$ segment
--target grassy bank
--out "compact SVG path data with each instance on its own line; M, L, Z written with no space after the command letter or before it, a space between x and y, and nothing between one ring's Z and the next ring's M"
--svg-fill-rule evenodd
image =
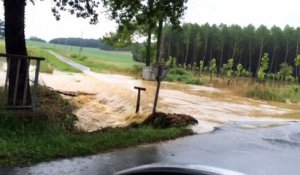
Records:
M80 132L73 128L73 124L75 119L72 112L77 107L68 101L63 99L55 93L45 89L40 92L44 96L41 100L41 111L36 115L32 114L26 115L22 114L22 118L19 114L1 110L0 113L0 166L26 165L38 162L60 158L64 158L76 156L80 156L105 152L115 149L137 146L137 145L157 142L165 140L174 139L181 136L192 134L191 130L183 127L178 128L158 129L148 126L139 126L124 128L111 129L90 133Z
M34 56L42 57L46 59L41 63L41 72L48 73L52 73L54 69L61 71L77 73L78 73L82 72L78 70L63 62L58 59L53 55L49 53L46 49L44 49L37 47L28 47L28 51L29 55Z
M72 51L67 52L59 47L52 49L52 50L68 58L69 58L78 63L86 66L91 68L92 71L103 73L117 73L129 75L134 75L141 74L138 76L141 76L143 65L139 63L133 61L130 54L126 52L122 52L118 53L119 52L102 51L98 49L90 48L84 48L81 54L82 55L79 55L77 50L76 49ZM65 46L68 47L70 46Z
M175 68L170 70L165 79L166 81L175 82L180 82L188 84L193 84L202 85L203 83L200 79L199 77L194 76L191 72L181 68Z
M43 49L50 49L64 56L69 58L78 63L86 66L91 68L94 72L111 73L118 73L137 76L141 76L143 64L138 63L133 60L131 52L117 51L106 51L95 48L84 48L80 49L80 47L64 45L44 43L32 41L27 41L28 45L31 46Z
M33 56L41 57L45 58L45 60L41 62L41 72L48 73L52 73L54 69L61 71L79 73L80 71L59 60L54 56L47 51L47 47L43 47L49 44L45 43L37 42L33 44L30 40L27 48L28 52L28 55ZM5 53L5 45L4 40L0 40L0 51L1 53Z
M247 89L246 95L247 97L256 98L264 100L273 101L283 102L287 102L287 101L296 103L300 101L300 86L298 85L289 85L287 86L274 88L266 86L253 86Z

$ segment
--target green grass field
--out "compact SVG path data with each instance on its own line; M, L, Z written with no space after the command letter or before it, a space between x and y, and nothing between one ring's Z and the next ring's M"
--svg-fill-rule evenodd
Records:
M36 56L45 58L45 61L42 61L41 66L41 72L48 73L52 73L54 69L61 71L72 72L74 72L79 73L80 71L76 69L73 68L67 64L59 60L51 54L47 52L46 47L43 47L43 43L36 43L36 45L32 44L28 44L27 46L28 54L31 56ZM3 40L0 40L0 51L1 53L5 53L5 44ZM45 46L47 45L46 43Z
M105 51L95 48L83 48L80 54L80 47L63 45L46 43L31 41L27 41L28 46L41 48L42 50L49 49L54 51L79 63L89 67L94 71L98 72L113 73L132 74L136 74L136 70L140 71L143 65L132 60L132 55L130 52L118 51Z
M119 73L123 74L136 75L141 72L143 65L139 63L133 61L131 52L117 51L104 51L99 49L93 48L83 48L81 53L79 57L80 48L79 47L63 45L53 44L33 41L27 40L26 42L27 44L28 54L32 56L37 56L46 58L46 60L42 62L41 67L41 72L52 73L54 69L61 71L72 72L81 72L62 62L46 50L52 50L77 62L84 65L90 67L94 71L98 72L111 73ZM0 52L5 53L5 45L3 40L0 40Z

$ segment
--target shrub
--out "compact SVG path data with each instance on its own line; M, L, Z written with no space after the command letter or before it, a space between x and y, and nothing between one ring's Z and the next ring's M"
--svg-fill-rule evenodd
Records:
M184 69L180 68L173 68L175 69L171 69L169 73L167 75L165 80L173 82L181 82L189 84L203 84L200 80L199 78L195 78L192 73Z
M292 85L281 88L261 88L257 86L254 87L247 91L246 96L251 97L259 98L260 99L274 101L285 102L288 100L293 101L291 102L296 102L300 101L300 87L296 85Z

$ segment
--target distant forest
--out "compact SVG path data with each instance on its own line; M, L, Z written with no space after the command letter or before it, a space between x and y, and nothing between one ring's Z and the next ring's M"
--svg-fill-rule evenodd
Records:
M88 47L94 48L98 48L102 50L114 50L111 47L105 44L99 39L98 40L94 39L90 39L72 38L56 38L51 40L50 39L49 43L58 44L66 45Z
M233 59L235 64L236 65L240 63L248 70L255 74L257 71L264 53L268 53L270 58L269 63L269 68L268 72L275 72L279 71L281 63L286 63L295 67L294 60L299 53L300 35L300 28L294 28L287 25L284 29L274 26L270 29L263 25L262 25L257 28L251 25L244 27L237 25L232 25L228 26L224 24L216 25L212 25L206 24L202 25L186 23L182 26L181 30L174 31L168 26L164 27L163 38L163 45L160 54L164 59L172 57L177 64L188 66L189 65L194 65L199 66L200 60L204 61L205 66L207 66L212 58L216 58L218 71L228 59Z

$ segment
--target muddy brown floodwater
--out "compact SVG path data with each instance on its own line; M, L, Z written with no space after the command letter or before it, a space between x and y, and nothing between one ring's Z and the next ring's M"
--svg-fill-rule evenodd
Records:
M95 94L94 96L77 96L74 100L80 104L80 108L76 113L79 119L75 126L86 131L93 131L107 127L120 127L127 126L133 122L141 122L151 113L156 84L155 82L139 80L126 76L110 74L103 74L91 72L87 72L83 74L74 74L58 72L54 72L54 74L42 74L41 79L44 84L58 90L67 91L78 91ZM300 116L300 112L295 105L276 103L272 103L256 100L235 96L231 92L210 87L204 86L187 85L181 84L163 82L159 102L158 111L187 114L193 116L199 121L199 125L192 127L195 131L200 133L212 131L216 127L228 122L237 121L270 121L275 123L267 125L280 125L282 122L299 120L296 116ZM146 87L147 91L142 93L141 108L139 113L135 115L135 107L137 92L134 88L134 86ZM263 128L269 126L259 126Z
M90 132L108 127L124 127L129 125L134 122L142 122L152 111L156 82L139 80L130 77L121 75L96 73L91 71L86 67L82 73L70 73L54 71L53 75L42 73L40 77L40 83L59 91L82 92L94 95L80 95L72 99L81 107L75 113L78 117L76 127L82 130ZM256 121L268 121L268 125L254 127L268 127L280 125L285 122L299 120L300 116L299 104L288 104L260 101L233 95L230 91L204 86L189 85L163 82L161 88L158 107L158 111L173 113L187 114L193 116L198 120L199 124L192 127L196 132L200 133L212 131L216 127L231 122ZM142 92L140 113L135 114L135 108L137 95L137 91L133 86L138 86L146 88L146 92ZM2 64L2 68L0 71L0 85L4 85L5 75L5 65ZM243 126L247 128L251 128L254 126Z

